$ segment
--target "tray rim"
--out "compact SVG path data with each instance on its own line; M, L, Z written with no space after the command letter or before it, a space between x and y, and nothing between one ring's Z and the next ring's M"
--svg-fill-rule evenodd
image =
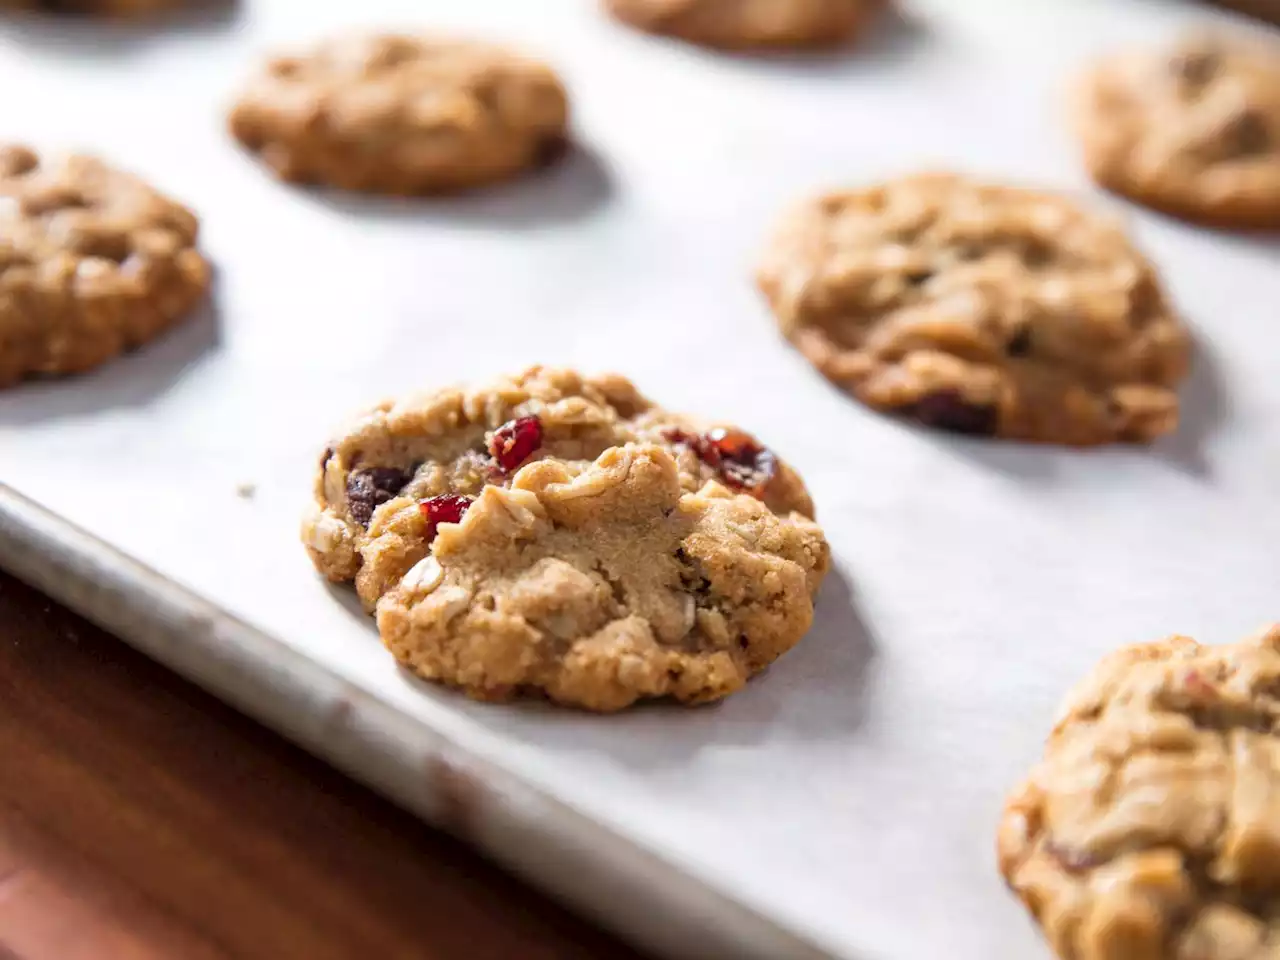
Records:
M513 771L478 754L443 731L401 713L279 639L241 619L0 481L0 567L193 683L435 827L447 831L530 884L641 949L670 959L729 957L745 960L838 960L833 953L688 874L668 860L568 805Z

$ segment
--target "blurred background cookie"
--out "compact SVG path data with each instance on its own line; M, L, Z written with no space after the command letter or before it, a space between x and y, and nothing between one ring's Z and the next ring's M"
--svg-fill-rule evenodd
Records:
M1104 659L1065 699L1039 764L1008 799L998 836L999 866L1008 885L1033 914L1059 957L1105 960L1263 960L1276 956L1280 927L1274 911L1280 854L1273 795L1280 768L1274 732L1280 716L1280 626L1258 637L1221 647L1203 646L1184 636L1125 648Z
M210 279L210 266L195 248L198 226L195 215L137 178L91 157L75 155L46 162L25 146L0 147L0 387L33 375L67 374L90 369L128 349L149 341L187 314L206 293Z
M287 181L330 185L351 190L406 195L453 191L505 179L556 157L566 142L569 108L562 83L548 66L497 46L456 40L390 35L340 37L299 55L274 58L249 82L230 113L231 133Z
M1075 92L1075 121L1088 170L1100 185L1162 211L1212 225L1280 229L1280 44L1195 35L1168 49L1122 52L1103 60L1079 80Z
M1170 308L1154 270L1114 222L1082 210L1063 197L1018 188L978 183L951 174L912 176L875 187L826 195L801 205L784 222L762 260L757 277L784 334L823 374L871 407L952 432L1073 445L1148 441L1177 427L1178 403L1174 388L1187 369L1188 335Z
M668 35L703 45L730 49L827 46L840 43L853 38L884 4L883 0L605 0L606 7L617 18L647 32Z

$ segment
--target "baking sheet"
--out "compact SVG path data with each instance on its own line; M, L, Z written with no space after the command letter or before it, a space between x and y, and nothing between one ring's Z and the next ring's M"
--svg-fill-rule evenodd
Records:
M219 269L214 307L167 338L88 377L0 393L0 482L337 675L425 739L440 734L696 880L844 959L1048 957L994 869L993 834L1003 795L1037 755L1058 696L1106 649L1176 631L1225 642L1279 617L1280 244L1185 227L1090 192L1060 115L1062 81L1094 53L1128 42L1156 41L1193 22L1244 23L1179 2L1083 0L917 0L857 53L759 60L715 55L631 34L607 22L587 0L477 2L260 0L167 32L6 23L0 30L0 81L7 91L3 134L46 146L88 147L151 178L201 213L206 249ZM808 639L744 692L711 709L647 708L607 719L537 707L484 707L399 673L349 596L317 580L296 539L317 451L347 413L389 394L516 370L536 361L623 372L667 407L741 422L794 463L808 481L837 560ZM809 191L942 164L989 177L1059 187L1128 216L1200 340L1179 434L1148 449L1060 450L986 443L922 432L864 411L825 384L780 340L748 280L751 264L781 209ZM581 150L546 175L466 198L406 205L288 189L269 179L224 136L220 112L261 50L307 40L339 25L442 26L514 41L553 60L571 87Z

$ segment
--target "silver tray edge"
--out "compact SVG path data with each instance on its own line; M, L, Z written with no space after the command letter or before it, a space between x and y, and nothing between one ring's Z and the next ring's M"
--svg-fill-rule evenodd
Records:
M527 881L643 949L674 960L717 957L768 960L833 960L834 955L686 874L671 863L573 809L517 775L482 758L439 731L405 717L277 639L225 612L0 482L0 566L142 652L436 827L447 830Z

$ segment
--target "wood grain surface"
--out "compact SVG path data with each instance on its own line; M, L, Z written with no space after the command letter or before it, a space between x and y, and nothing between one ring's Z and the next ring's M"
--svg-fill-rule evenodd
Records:
M1280 0L1217 0L1218 5L1234 9L1270 23L1280 25Z
M483 960L638 959L638 955L524 887L455 842L423 825L25 586L0 573L0 960L209 960L213 958Z

